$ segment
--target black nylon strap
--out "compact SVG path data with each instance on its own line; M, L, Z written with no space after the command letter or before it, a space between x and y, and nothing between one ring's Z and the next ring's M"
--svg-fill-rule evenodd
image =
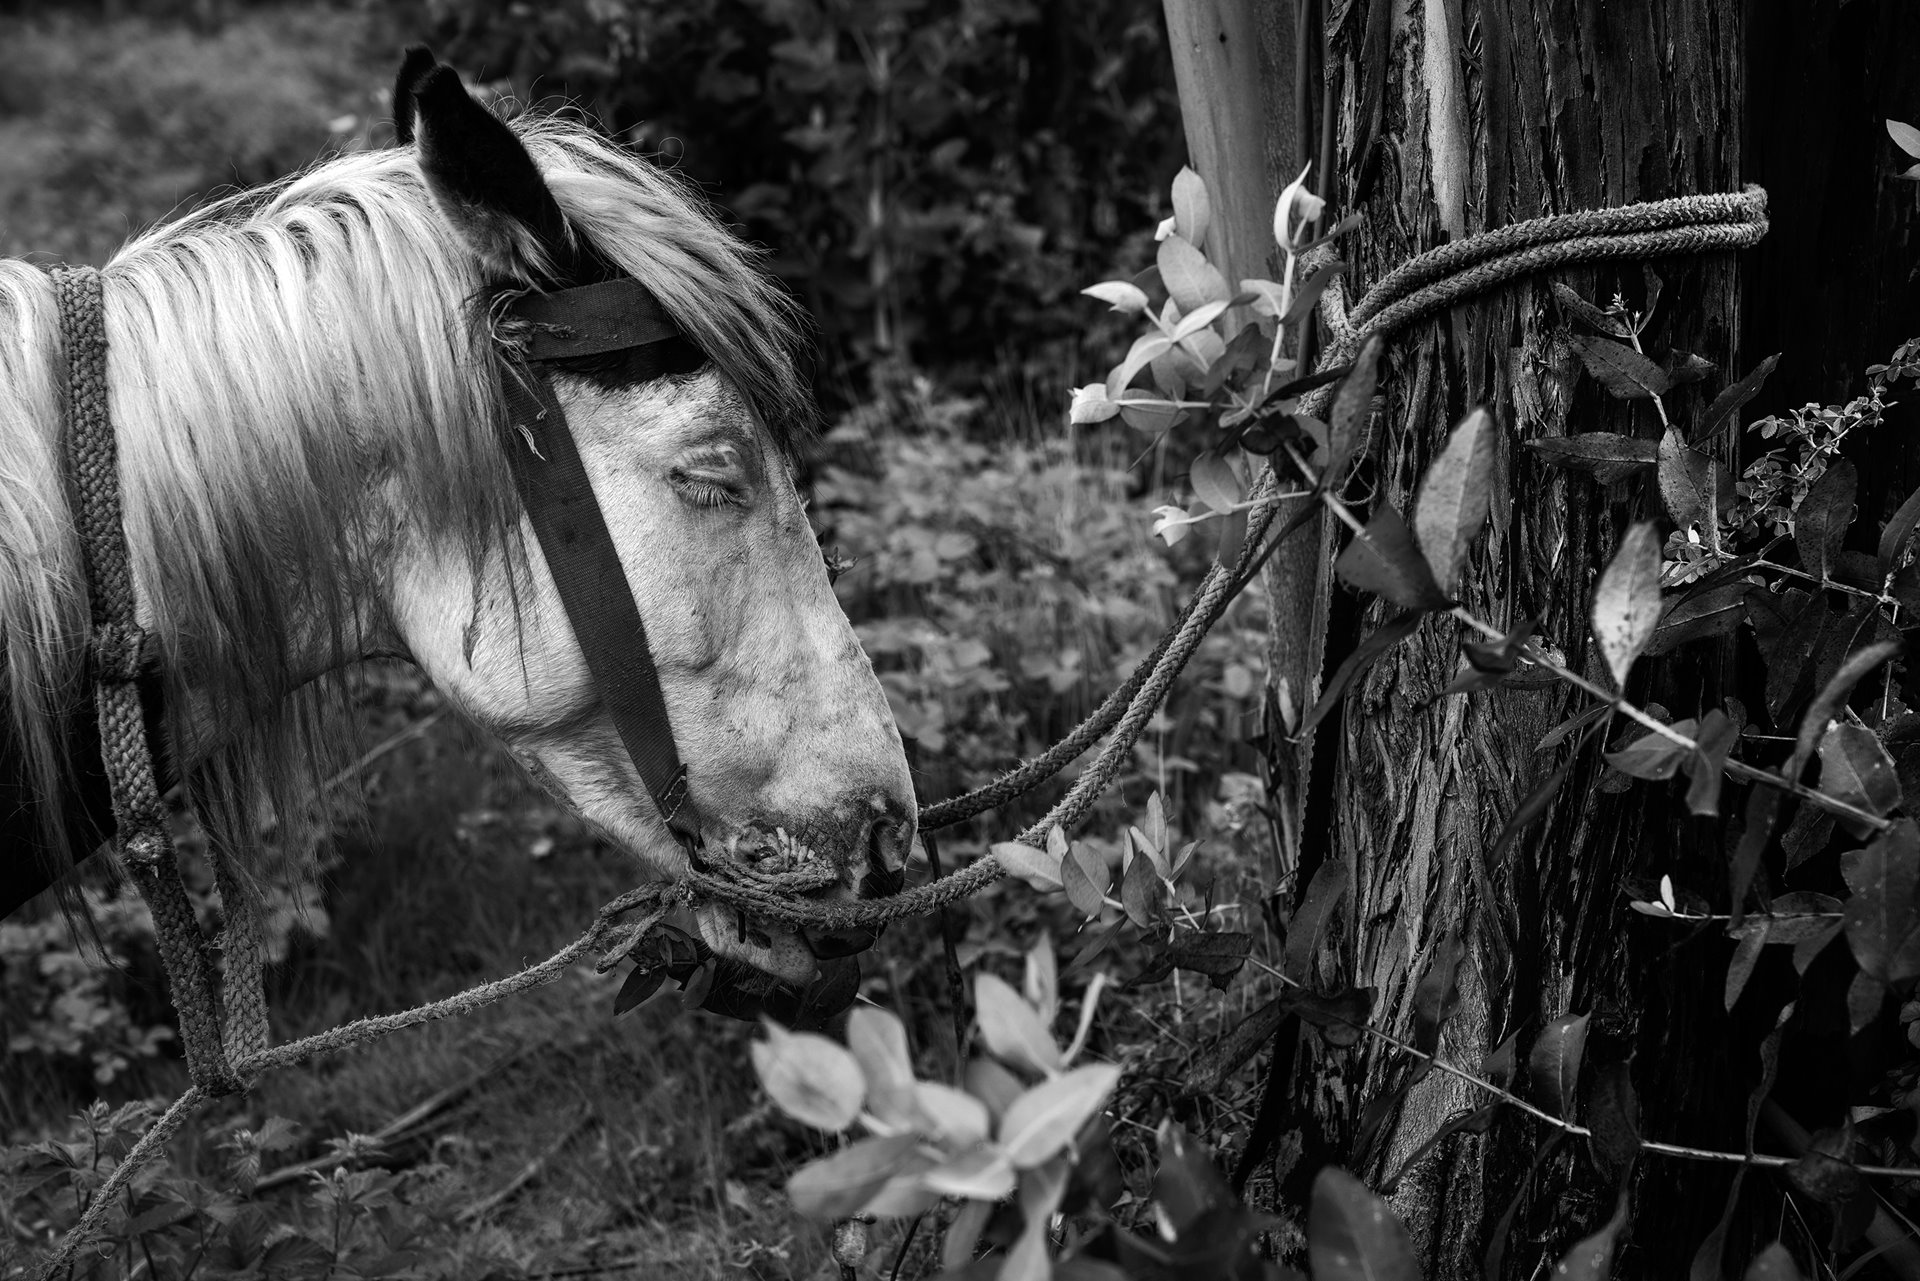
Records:
M686 802L686 769L680 761L645 629L583 463L549 379L538 368L504 368L503 389L513 435L506 443L511 472L589 669L632 761L670 829L689 847L697 843L698 826Z
M681 332L650 291L634 279L624 278L542 294L528 294L515 300L511 314L531 327L523 353L526 360L537 361L592 355L641 346L680 336Z

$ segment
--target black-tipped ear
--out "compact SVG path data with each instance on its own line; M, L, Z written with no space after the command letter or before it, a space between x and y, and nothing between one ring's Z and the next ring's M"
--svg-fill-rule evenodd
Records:
M413 45L406 49L402 65L396 78L392 99L392 108L396 140L399 145L408 145L414 140L415 90L420 81L438 64L433 52L426 45Z
M413 86L413 129L423 173L440 209L493 273L510 280L527 279L551 285L569 284L578 272L583 257L569 231L565 218L522 142L505 123L469 95L453 68L434 64Z

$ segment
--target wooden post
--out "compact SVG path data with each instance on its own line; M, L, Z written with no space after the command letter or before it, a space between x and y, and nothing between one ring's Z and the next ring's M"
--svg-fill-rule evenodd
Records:
M1251 277L1276 278L1278 255L1272 228L1273 207L1282 187L1298 175L1313 144L1296 107L1297 0L1163 0L1191 164L1208 185L1213 216L1204 248L1230 281ZM1279 878L1298 869L1300 828L1311 760L1311 744L1289 747L1282 739L1318 696L1324 655L1331 576L1331 530L1323 517L1310 520L1269 560L1264 579L1269 598L1268 684L1287 724L1267 726L1271 795L1280 819ZM1274 522L1281 527L1295 514L1288 504Z

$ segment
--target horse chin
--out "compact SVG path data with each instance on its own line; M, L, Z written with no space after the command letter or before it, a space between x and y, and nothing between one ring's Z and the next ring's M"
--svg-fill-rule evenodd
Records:
M727 908L716 906L702 906L695 914L702 939L733 969L744 968L765 976L767 984L806 985L818 976L818 962L800 931L786 927L756 922L742 935L736 914Z

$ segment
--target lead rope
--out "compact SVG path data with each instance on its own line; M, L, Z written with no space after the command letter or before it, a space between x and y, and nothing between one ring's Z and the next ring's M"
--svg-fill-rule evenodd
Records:
M1741 193L1694 196L1538 219L1488 232L1418 255L1389 274L1348 312L1332 289L1326 316L1334 337L1317 368L1336 368L1371 334L1387 335L1478 294L1523 276L1576 264L1734 250L1756 243L1767 231L1765 191L1750 184ZM966 868L891 898L844 903L796 902L791 896L839 879L827 868L753 880L742 872L694 870L679 883L642 886L604 906L585 935L545 961L492 983L404 1012L361 1020L313 1037L248 1054L242 1061L249 1075L300 1062L430 1020L454 1016L552 981L593 952L622 956L675 904L712 901L779 921L835 929L872 925L931 912L991 885L1004 872L990 852ZM1053 826L1076 826L1118 772L1158 704L1228 605L1279 508L1276 476L1269 466L1254 489L1246 543L1234 571L1212 565L1190 604L1145 663L1061 744L980 789L920 811L930 830L961 821L1032 790L1117 725L1113 739L1047 815L1020 834L1021 842L1040 846ZM56 1278L99 1228L138 1168L158 1151L215 1092L201 1085L198 1064L215 1066L208 1079L220 1086L231 1080L207 981L204 944L185 896L146 758L148 808L140 811L139 845L123 853L148 903L167 902L153 911L196 1081L115 1167L41 1275ZM113 438L106 414L104 328L100 318L98 274L88 267L55 269L63 316L92 314L89 355L76 357L75 330L69 331L70 432L95 442L90 455L74 464L80 485L112 483ZM114 685L113 733L109 737L108 685L102 685L102 739L114 785L116 820L123 823L117 766L135 739L145 752L137 695L130 674ZM139 632L102 629L96 588L96 662L99 671L138 673ZM116 490L110 498L128 626L132 626L131 593ZM1301 397L1301 412L1320 413L1334 391L1329 385ZM617 917L644 908L641 919L616 929ZM69 290L91 295L69 310ZM93 566L83 504L83 542Z
M109 412L103 285L98 269L66 265L52 270L66 354L67 453L91 612L90 658L102 756L109 782L115 822L114 845L152 915L157 941L180 1022L190 1074L196 1086L213 1097L244 1089L224 1047L206 943L180 877L165 807L159 794L139 696L139 681L147 638L136 618L129 552L124 532L115 436ZM264 1000L246 1003L247 1017L258 1017L260 1026L236 1030L242 1044L264 1036ZM225 901L230 918L245 911L238 903ZM243 971L258 980L257 956Z

